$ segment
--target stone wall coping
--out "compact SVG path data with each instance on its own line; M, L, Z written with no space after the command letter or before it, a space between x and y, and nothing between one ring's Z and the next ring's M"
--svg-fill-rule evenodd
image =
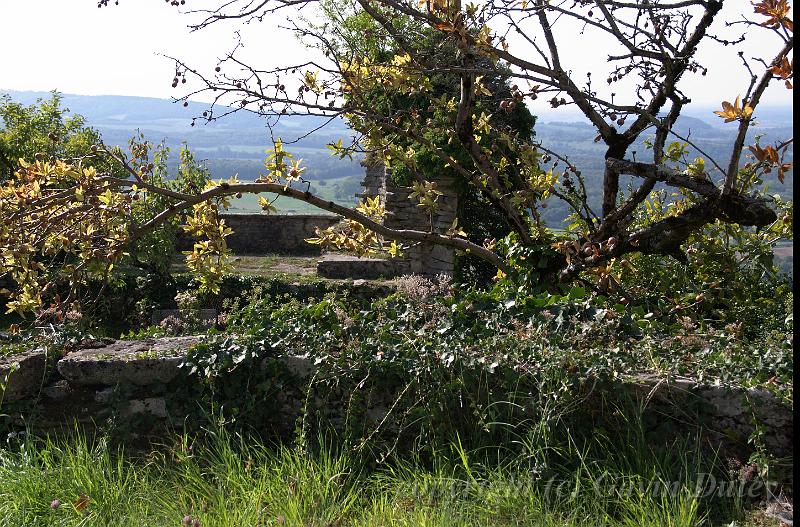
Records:
M120 340L103 347L77 350L69 353L57 363L58 372L71 384L82 385L97 385L112 386L118 383L129 383L140 386L167 383L179 375L178 367L184 358L188 349L202 341L202 336L183 336L181 337L151 338L139 340Z

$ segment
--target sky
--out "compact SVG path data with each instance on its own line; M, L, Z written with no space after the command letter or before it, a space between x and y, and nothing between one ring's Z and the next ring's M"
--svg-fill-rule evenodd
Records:
M245 51L254 63L264 67L302 60L310 53L288 32L277 28L281 20L273 19L243 28L233 23L218 24L198 32L192 32L185 26L198 17L184 14L162 0L120 0L120 5L98 9L96 0L0 0L0 45L4 52L0 73L0 90L26 90L47 91L56 89L64 93L91 95L129 95L167 98L183 94L170 87L174 69L172 62L159 54L167 54L210 69L218 56L231 49L234 43L233 31L238 28L245 33L247 45ZM701 56L711 70L708 76L689 79L689 95L697 105L718 106L722 99L731 100L744 89L740 61L731 51L713 43ZM566 64L576 72L594 71L598 80L605 79L606 67L603 60L590 52L598 49L590 37L565 39L561 42ZM775 105L791 103L791 92L774 82L763 103ZM728 11L750 5L744 0L728 0ZM763 33L752 40L752 46L763 46L768 36Z

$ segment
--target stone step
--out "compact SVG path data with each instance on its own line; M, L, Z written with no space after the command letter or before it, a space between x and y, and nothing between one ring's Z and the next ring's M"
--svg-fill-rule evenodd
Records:
M369 258L365 258L348 255L325 255L317 262L317 274L322 277L336 279L366 279L389 278L395 276L396 272L394 261L386 259Z

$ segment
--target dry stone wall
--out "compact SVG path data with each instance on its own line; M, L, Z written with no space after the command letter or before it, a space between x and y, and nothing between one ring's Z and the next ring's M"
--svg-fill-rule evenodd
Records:
M188 376L179 366L189 348L202 342L203 337L188 336L126 341L93 341L58 360L55 368L45 366L51 361L42 350L0 359L0 378L5 386L3 413L13 416L19 426L34 425L40 433L52 429L71 429L76 421L90 426L114 416L127 420L128 424L145 423L152 428L140 432L145 434L159 428L182 425L186 418L186 401L179 398L176 387L202 381ZM746 445L756 423L763 427L765 444L771 453L780 456L791 455L793 448L793 406L763 390L734 387L703 385L691 379L671 379L640 376L624 380L622 385L631 395L646 402L647 409L658 420L666 419L665 405L681 409L681 417L675 421L675 433L686 435L699 423L708 431L716 433L721 444ZM299 355L264 358L279 363L282 367L273 371L282 390L276 396L279 404L272 425L278 435L290 437L307 393L306 388L317 367L313 357ZM373 379L373 383L387 392L372 399L364 414L380 421L397 395L391 392L392 379ZM351 394L343 392L339 401L327 399L325 412L346 414ZM602 398L590 399L585 404L603 405Z
M335 224L340 220L339 216L328 214L291 215L245 214L226 214L221 216L233 232L227 239L228 246L236 254L244 255L251 254L256 255L265 254L308 255L320 254L319 246L307 243L305 239L314 237L316 228L325 229ZM194 240L187 236L179 236L178 243L178 250L190 250Z

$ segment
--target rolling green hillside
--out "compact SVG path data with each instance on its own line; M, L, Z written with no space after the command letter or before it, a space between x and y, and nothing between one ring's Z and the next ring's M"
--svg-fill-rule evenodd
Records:
M311 182L310 190L324 199L344 205L356 205L355 193L359 191L361 176L347 176L342 178L325 179ZM306 214L325 213L327 212L306 203L283 197L273 203L279 212L291 214ZM247 194L238 199L233 199L228 212L235 213L244 213L260 211L258 200L260 196L270 199L274 199L275 195L265 194L258 195L252 194Z
M254 180L261 173L265 150L271 143L267 120L251 113L239 112L210 123L198 119L192 127L192 119L207 109L205 104L192 102L186 107L165 99L119 96L86 96L63 94L63 104L73 112L83 115L91 126L99 130L107 143L124 145L138 129L151 141L165 141L170 147L177 148L184 142L202 158L215 178L226 178L236 174L241 180ZM357 160L340 160L330 156L325 144L350 136L351 132L341 120L330 121L314 116L293 116L283 118L273 126L272 135L289 142L301 137L296 143L287 144L287 149L303 159L307 168L306 177L312 181L312 190L342 204L352 204L364 171ZM550 149L565 154L584 174L592 206L599 209L603 166L603 146L594 142L596 131L588 123L579 121L577 115L536 107L531 109L540 116L535 127L537 139ZM681 118L675 129L680 135L690 137L710 156L722 161L729 154L731 142L736 130L733 124L725 124L714 116L712 108L692 108L688 115ZM792 108L760 108L748 141L754 142L759 135L763 144L792 136ZM567 214L566 205L554 200L545 212L545 217L555 228ZM772 192L790 198L793 194L793 182L791 176L781 185L773 174L766 182ZM43 92L8 92L14 100L28 104L50 94ZM313 212L315 208L281 199L277 204L280 211ZM235 208L240 211L257 210L257 198L241 198ZM630 149L637 159L647 159L649 152L642 143ZM321 126L313 134L303 137L306 133ZM623 189L630 182L624 180Z

